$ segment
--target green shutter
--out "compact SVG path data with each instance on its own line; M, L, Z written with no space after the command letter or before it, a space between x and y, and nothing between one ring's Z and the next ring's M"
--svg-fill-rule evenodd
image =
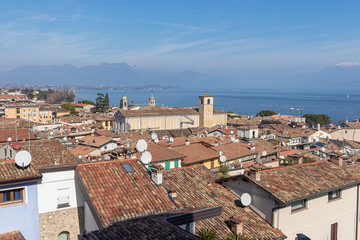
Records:
M151 164L148 165L148 170L151 171Z
M168 169L170 169L170 162L166 162L165 165L165 170Z
M179 168L179 160L176 160L174 163L174 168Z

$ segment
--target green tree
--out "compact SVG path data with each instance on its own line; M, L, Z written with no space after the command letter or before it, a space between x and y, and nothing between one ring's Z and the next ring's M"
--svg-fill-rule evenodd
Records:
M94 105L95 107L95 103L93 101L87 100L81 100L83 101L78 101L78 103L83 104L87 104Z
M70 114L74 115L78 114L77 113L75 109L75 106L71 103L63 103L61 106L61 108L66 109L70 111Z
M229 171L229 167L227 165L223 164L221 164L219 168L219 172L217 174L218 177L223 178L230 176L228 173Z
M304 116L306 120L306 123L313 125L318 123L322 125L326 125L331 123L330 117L328 115L324 114L305 114Z
M243 236L244 235L238 234L232 233L234 234L230 234L223 240L248 240L248 238Z
M104 99L105 106L109 106L109 97L107 92Z
M264 110L260 111L260 112L255 115L257 116L264 117L274 115L276 115L276 112L269 110Z
M201 229L201 230L197 232L197 237L198 235L201 239L206 240L216 240L218 236L217 232L215 230L205 229Z
M96 112L103 112L101 113L105 112L108 108L107 104L106 106L105 98L104 94L101 93L97 93L98 97L97 96L94 110Z

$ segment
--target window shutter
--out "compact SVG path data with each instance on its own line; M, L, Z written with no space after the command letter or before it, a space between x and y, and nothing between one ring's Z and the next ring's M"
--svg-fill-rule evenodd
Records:
M337 240L338 238L337 239L338 231L338 223L333 223L335 224L331 224L331 240Z

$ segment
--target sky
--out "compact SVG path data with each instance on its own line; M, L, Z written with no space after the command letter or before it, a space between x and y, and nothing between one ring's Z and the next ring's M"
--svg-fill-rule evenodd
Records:
M216 76L233 77L251 75L281 77L293 74L316 71L341 63L352 63L356 65L360 60L360 1L284 0L261 1L253 0L180 0L168 1L148 0L126 1L34 1L2 0L0 4L0 70L10 70L23 65L59 65L70 64L78 67L106 62L112 63L125 62L140 69L170 71L179 71L192 70Z

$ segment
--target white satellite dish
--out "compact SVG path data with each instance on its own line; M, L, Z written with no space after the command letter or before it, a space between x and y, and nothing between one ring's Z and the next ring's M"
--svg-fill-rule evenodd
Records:
M157 138L155 138L154 141L154 143L159 143L159 139Z
M282 142L282 146L285 146L287 144L284 142Z
M146 151L145 151L141 153L141 157L140 158L142 163L145 164L149 164L151 162L152 158L152 156L150 152Z
M12 140L12 138L10 137L6 140L9 142L13 141Z
M262 153L262 156L266 156L267 154L266 150L265 152L264 150Z
M136 148L139 152L143 152L146 151L147 147L147 144L145 140L141 139L136 143Z
M154 141L157 137L157 134L156 133L152 133L151 136L151 137Z
M170 137L169 140L170 143L173 143L174 142L174 138L172 137Z
M226 156L222 155L221 157L220 155L220 162L225 162L226 160Z
M22 150L23 151L19 151L15 156L15 163L20 167L26 167L30 165L32 159L31 155L28 151Z
M234 143L236 139L233 135L231 138L232 143L233 141Z
M231 129L230 134L233 135L234 133L233 129L232 131Z
M54 132L52 131L51 130L50 135L54 135Z
M321 152L323 152L327 151L326 150L323 146L321 150L323 151Z
M319 138L318 137L314 137L314 141L319 141Z
M252 200L251 195L247 193L243 193L240 197L241 203L244 207L245 205L245 207L250 205Z
M223 154L224 156L223 151L219 151L219 156L223 156Z

